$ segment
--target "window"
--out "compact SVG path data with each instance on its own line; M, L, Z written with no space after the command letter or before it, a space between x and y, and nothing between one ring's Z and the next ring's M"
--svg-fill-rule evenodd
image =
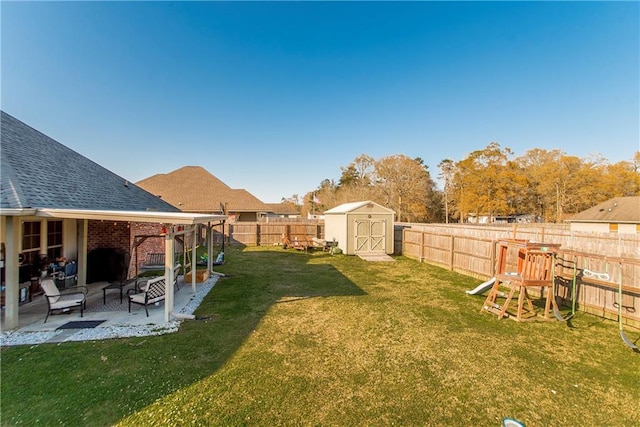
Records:
M23 263L31 264L33 261L37 260L40 252L41 230L41 222L37 221L38 222L24 222L23 225L22 253L24 254L25 258Z
M41 238L42 230L40 221L29 221L23 223L22 252L25 258L24 263L29 264L38 259L41 252ZM47 244L46 248L47 258L51 260L62 256L62 220L47 221Z
M47 256L49 260L53 260L62 256L62 221L49 221L47 224Z

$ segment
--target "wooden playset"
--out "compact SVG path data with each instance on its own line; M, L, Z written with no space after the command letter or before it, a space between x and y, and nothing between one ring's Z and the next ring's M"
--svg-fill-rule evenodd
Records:
M528 289L535 287L540 288L540 295L542 298L546 289L546 300L543 318L548 320L551 306L557 309L557 304L554 297L554 268L555 256L559 250L560 244L550 244L520 240L504 240L498 242L498 249L495 279L481 310L495 314L500 318L507 317L517 321L531 320L537 317ZM515 314L509 311L511 302L517 293L517 305ZM499 289L501 285L510 288L506 294ZM498 298L505 298L504 302L500 305Z

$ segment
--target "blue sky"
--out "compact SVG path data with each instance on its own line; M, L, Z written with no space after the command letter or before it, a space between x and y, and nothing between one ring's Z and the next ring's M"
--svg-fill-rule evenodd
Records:
M631 159L640 148L640 5L636 2L79 2L1 2L2 33L1 101L3 110L132 182L189 165L202 166L233 188L244 188L267 203L314 190L324 178L339 180L341 169L363 152L375 158L397 154L423 158L435 179L442 159L459 160L495 141L521 155L531 148L559 149L582 158L599 153L611 162Z

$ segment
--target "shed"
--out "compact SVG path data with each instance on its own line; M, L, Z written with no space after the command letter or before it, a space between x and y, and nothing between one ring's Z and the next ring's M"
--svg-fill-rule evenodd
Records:
M325 218L325 239L330 240L335 239L338 243L338 247L346 254L352 255L368 253L379 253L394 254L394 238L393 227L395 212L372 201L361 201L342 204L324 212Z

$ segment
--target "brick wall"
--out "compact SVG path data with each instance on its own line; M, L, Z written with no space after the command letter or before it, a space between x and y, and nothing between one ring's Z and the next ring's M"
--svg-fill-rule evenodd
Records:
M130 254L131 258L129 269L129 278L136 276L136 254L138 267L145 262L148 253L165 253L165 241L164 236L161 236L162 228L162 224L156 223L146 223L110 222L106 221L90 220L88 226L88 252L100 248L113 248L120 249ZM132 252L135 236L150 236L134 250ZM182 253L182 246L176 241L176 253ZM191 243L190 236L185 236L189 248Z
M136 253L137 253L137 263L139 267L146 259L148 253L164 253L165 249L165 240L163 236L160 236L162 228L162 225L157 223L131 223L130 247L133 245L135 236L153 236L148 238L141 244L137 248L137 252L135 250L132 254L132 260L130 270L130 276L134 277L135 273Z
M88 253L91 253L93 250L106 248L121 250L129 254L130 250L130 227L128 222L120 222L93 220L89 220L88 225L88 238L87 245ZM88 270L88 277L90 272ZM95 273L99 276L101 274Z
M106 221L90 220L88 224L88 252L98 248L115 248L120 249L128 253L130 250L130 230L128 222L110 222Z

